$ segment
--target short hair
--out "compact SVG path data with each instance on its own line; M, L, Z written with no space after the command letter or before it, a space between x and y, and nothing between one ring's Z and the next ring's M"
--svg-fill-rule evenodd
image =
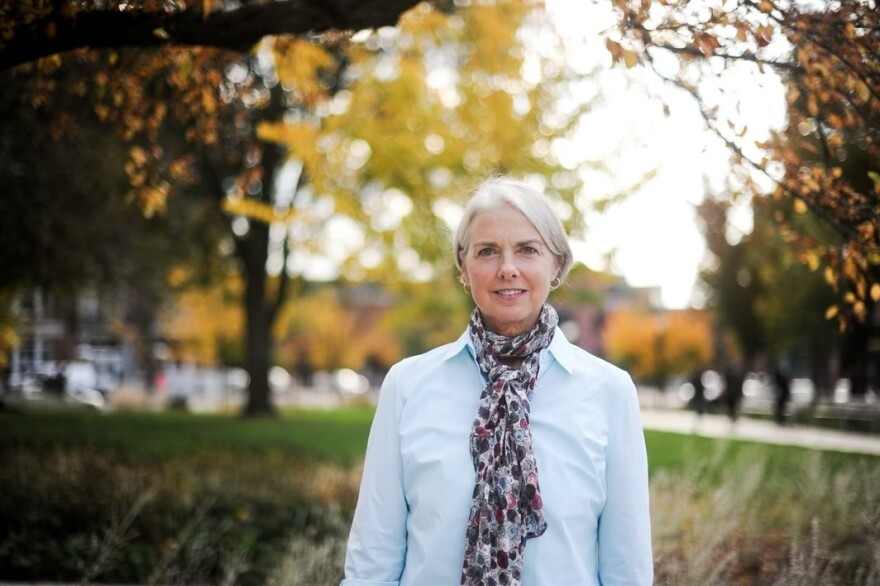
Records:
M569 240L561 221L544 194L522 181L504 176L497 176L482 182L474 191L465 209L454 238L453 248L456 267L462 273L462 255L469 245L471 224L478 213L497 208L503 205L510 205L522 213L536 229L555 258L559 268L558 276L560 284L564 281L573 263L573 255Z

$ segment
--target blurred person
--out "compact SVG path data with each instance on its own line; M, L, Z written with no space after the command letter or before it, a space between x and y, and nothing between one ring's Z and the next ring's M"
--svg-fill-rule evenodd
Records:
M729 363L724 373L725 384L724 397L727 415L731 422L735 423L739 417L740 406L743 396L743 391L744 377L741 366L736 363Z
M774 419L777 424L782 425L786 425L786 411L791 392L791 378L788 374L788 369L782 364L777 364L774 370L773 375L775 395L774 399Z
M557 325L559 317L546 299L564 280L573 262L570 244L561 223L545 196L521 181L495 177L479 186L467 205L454 240L455 264L476 305L467 328L458 340L394 365L384 380L369 439L359 497L348 542L343 586L438 586L449 585L572 586L652 584L653 574L646 452L636 391L629 375L568 342Z
M701 416L705 413L706 407L705 386L702 380L703 374L703 368L697 368L692 373L689 379L689 382L693 388L693 395L690 401L690 405L697 415Z

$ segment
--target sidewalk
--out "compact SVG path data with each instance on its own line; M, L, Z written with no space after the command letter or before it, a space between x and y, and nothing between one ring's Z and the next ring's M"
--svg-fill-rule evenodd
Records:
M781 426L769 421L740 417L736 423L731 423L727 417L722 415L706 414L699 416L690 411L643 408L641 413L644 428L654 430L690 434L707 437L726 438L804 447L814 449L867 454L880 456L880 437L873 435L845 432L801 426Z

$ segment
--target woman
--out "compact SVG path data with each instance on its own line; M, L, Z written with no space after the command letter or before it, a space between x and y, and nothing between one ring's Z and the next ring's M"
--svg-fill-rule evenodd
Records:
M627 374L567 342L557 325L557 313L546 303L550 290L561 285L573 261L565 231L545 197L524 183L500 177L481 184L468 204L454 241L456 266L476 305L468 328L457 341L395 364L384 381L370 435L360 493L348 545L343 586L435 586L468 585L577 586L652 583L652 568L646 454L635 389Z

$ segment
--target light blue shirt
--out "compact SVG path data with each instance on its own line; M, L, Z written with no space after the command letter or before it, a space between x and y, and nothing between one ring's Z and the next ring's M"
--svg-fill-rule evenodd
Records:
M646 452L635 388L628 374L569 343L558 328L549 347L541 353L539 375L531 404L531 426L547 529L543 536L526 541L521 586L648 585L653 579ZM457 341L402 361L391 368L382 386L368 443L361 487L346 554L344 586L458 586L464 558L465 531L471 506L475 472L468 445L471 427L485 381L474 358L467 330Z

